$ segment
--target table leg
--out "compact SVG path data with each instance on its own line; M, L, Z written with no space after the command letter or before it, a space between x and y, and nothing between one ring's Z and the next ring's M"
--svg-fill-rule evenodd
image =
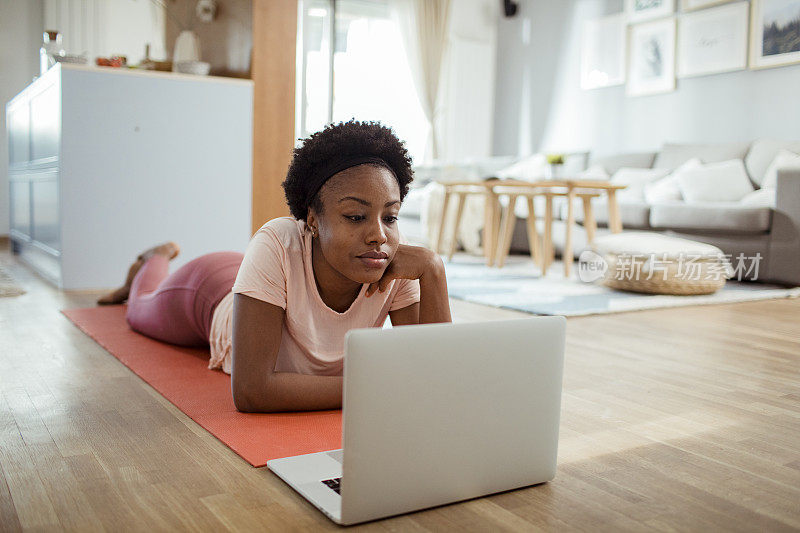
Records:
M539 238L536 226L536 216L533 196L528 196L527 199L528 214L527 223L527 228L530 252L534 263L541 268L541 256L542 256L539 244Z
M447 218L449 204L452 193L448 190L446 190L445 193L436 239L433 244L432 248L434 252L439 253L441 245Z
M501 269L509 252L516 219L515 208L517 195L509 195L509 202L504 214L501 226L501 232L497 250L495 263Z
M484 216L483 241L483 250L487 266L491 266L492 257L493 233L492 222L494 218L492 210L493 209L492 194L491 192L487 190L484 196Z
M456 249L457 238L467 194L462 192L457 192L457 208L454 222L453 224L449 246L448 261L451 261Z
M622 230L622 225L618 202L617 203L616 192L613 188L607 191L608 196L609 228L612 233L620 233Z
M571 271L571 267L574 260L573 253L572 239L573 233L573 227L575 222L574 205L575 194L573 188L569 186L566 199L568 203L567 210L567 216L565 232L565 243L562 258L564 266L564 277L569 278Z
M544 256L542 262L542 276L545 276L548 269L553 260L554 253L552 239L552 231L553 215L552 211L553 203L553 197L550 195L546 195L545 215L544 236Z
M486 262L487 266L493 266L495 261L495 255L497 244L499 227L500 207L498 203L497 195L491 191L486 192L486 215L484 231L484 252L486 256Z
M594 217L591 201L591 197L587 196L583 196L583 201L584 221L583 225L587 235L587 239L588 243L592 243L594 241L596 230L596 221Z
M499 202L499 196L493 193L492 196L493 206L494 204L493 213L493 233L494 237L492 251L492 265L495 265L497 261L497 257L496 253L499 236L501 219L502 211L502 207Z

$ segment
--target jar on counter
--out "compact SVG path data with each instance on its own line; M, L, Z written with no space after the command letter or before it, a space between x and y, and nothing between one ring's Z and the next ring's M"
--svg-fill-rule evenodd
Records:
M43 33L43 44L40 50L40 76L56 64L55 56L65 56L65 51L62 42L62 36L58 31L48 30Z

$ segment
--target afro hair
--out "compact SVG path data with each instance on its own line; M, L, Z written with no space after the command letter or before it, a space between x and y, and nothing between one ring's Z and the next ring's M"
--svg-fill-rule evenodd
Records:
M309 207L313 205L319 209L319 194L311 190L315 181L309 178L324 169L331 159L336 158L361 156L381 158L395 174L400 188L401 201L406 197L410 183L413 179L412 162L403 142L398 139L392 129L377 122L363 122L354 120L332 124L304 139L301 145L293 150L293 156L283 186L291 214L298 220L306 219Z

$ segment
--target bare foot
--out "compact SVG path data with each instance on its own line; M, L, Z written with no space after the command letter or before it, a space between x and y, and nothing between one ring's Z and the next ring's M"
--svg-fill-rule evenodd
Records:
M149 249L139 255L137 259L140 260L145 261L154 255L162 255L171 260L179 254L181 248L174 242L170 241Z
M128 299L133 280L135 276L147 260L154 255L161 255L170 260L174 258L179 254L180 250L179 246L173 242L167 242L147 250L138 256L136 261L131 265L125 282L123 286L103 296L96 301L100 305L111 305L124 303Z
M132 283L135 276L144 264L144 260L138 259L131 266L123 286L103 296L96 301L100 305L109 305L120 304L127 300L129 295Z
M130 287L120 287L114 291L103 296L96 301L100 305L111 305L120 304L124 303L127 299L130 291Z

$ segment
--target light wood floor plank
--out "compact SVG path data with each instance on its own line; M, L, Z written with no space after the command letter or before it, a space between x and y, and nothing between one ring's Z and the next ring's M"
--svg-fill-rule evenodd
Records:
M59 520L31 457L32 449L27 445L16 421L6 394L0 394L0 412L3 416L0 426L0 465L2 465L3 475L11 496L17 521L25 529L59 527Z
M800 525L800 300L776 300L736 304L659 310L568 319L559 471L554 482L358 526L355 531L699 531L797 531ZM0 257L28 293L0 300L0 531L59 529L87 531L152 530L221 531L333 531L339 529L266 469L253 469L67 321L58 309L93 305L96 293L63 293L53 288L1 250ZM459 321L496 320L528 315L452 300L453 315Z

